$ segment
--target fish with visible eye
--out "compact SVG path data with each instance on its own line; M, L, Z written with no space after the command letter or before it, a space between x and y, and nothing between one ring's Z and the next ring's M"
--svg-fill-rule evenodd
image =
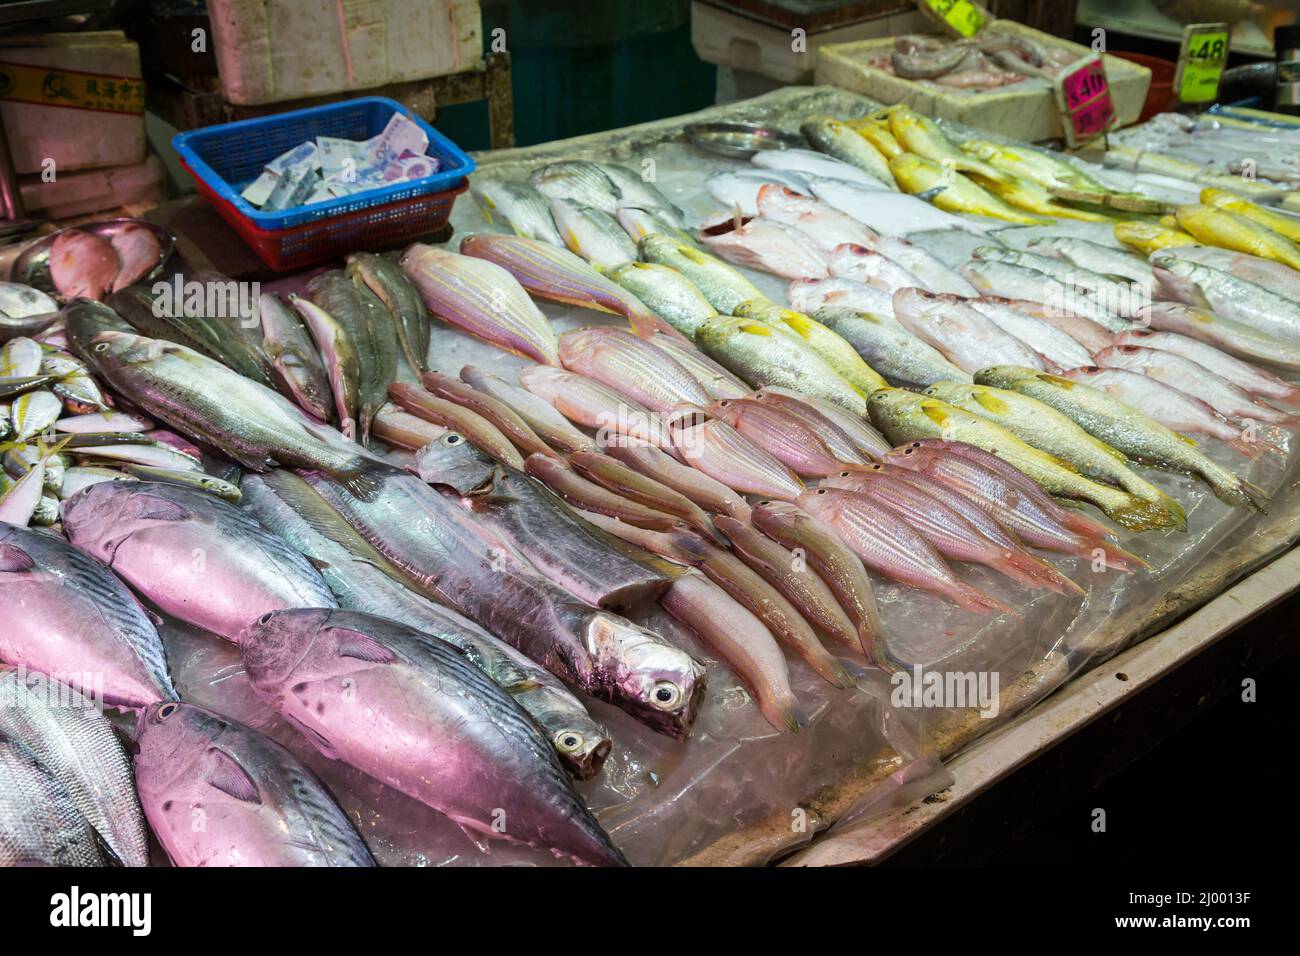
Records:
M134 766L141 803L152 830L175 866L376 866L370 850L321 780L280 744L241 723L196 706L172 700L154 704L139 714L134 735Z

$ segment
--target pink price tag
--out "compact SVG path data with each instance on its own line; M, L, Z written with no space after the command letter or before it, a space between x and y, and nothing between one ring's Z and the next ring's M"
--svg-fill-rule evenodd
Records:
M1098 60L1094 59L1087 62L1079 69L1062 79L1062 86L1066 100L1067 109L1071 111L1075 110L1104 93L1108 94L1108 84L1102 63Z
M1108 129L1114 115L1111 99L1108 92L1069 116L1076 139L1083 140L1100 134Z

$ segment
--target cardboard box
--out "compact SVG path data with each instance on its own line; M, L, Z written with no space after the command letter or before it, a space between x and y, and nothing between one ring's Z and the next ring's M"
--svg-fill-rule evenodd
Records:
M0 37L0 112L16 173L39 173L51 168L56 176L70 171L142 163L146 148L143 120L145 91L137 45L118 30L72 34Z
M373 88L388 84L441 76L473 69L482 61L482 30L479 0L209 0L208 5L223 96L230 104L256 105Z

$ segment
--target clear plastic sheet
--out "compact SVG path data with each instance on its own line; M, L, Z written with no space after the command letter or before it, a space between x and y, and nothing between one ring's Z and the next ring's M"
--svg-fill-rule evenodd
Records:
M783 736L772 732L734 676L686 630L657 609L641 620L707 662L708 700L689 739L681 744L656 734L607 705L591 701L590 710L609 727L615 746L602 774L578 787L633 864L767 862L787 853L830 824L867 827L880 812L948 785L938 761L1093 662L1121 650L1155 606L1168 599L1208 555L1271 521L1225 507L1191 478L1138 469L1187 506L1189 532L1122 536L1119 543L1152 563L1151 573L1096 573L1085 560L1051 558L1056 566L1088 591L1083 599L1027 591L988 569L961 565L961 576L1017 609L1014 616L979 616L912 588L875 580L891 654L902 661L941 673L981 676L995 703L983 717L978 707L914 706L881 674L858 692L836 691L792 657L793 686L814 720L802 734ZM547 853L495 843L487 855L446 818L346 767L327 760L254 698L241 673L236 648L212 638L168 627L166 634L178 688L186 699L215 708L266 730L297 752L326 780L384 865L557 864ZM480 157L480 177L521 178L542 163L564 158L612 159L637 170L652 159L658 187L697 220L720 210L702 186L708 173L738 165L672 140L685 119ZM723 109L706 110L708 119L753 119L793 128L814 112L859 116L874 104L859 96L822 88L783 91ZM1207 441L1206 453L1272 492L1295 479L1294 441L1285 432L1265 428L1259 434L1287 451L1250 464L1223 446ZM454 375L467 363L506 372L525 363L451 329L436 327L431 355L438 370ZM559 332L582 325L622 321L603 314L542 303ZM490 229L467 193L451 216L458 236ZM785 281L751 272L760 290L783 303ZM1025 673L1057 660L1047 679L1025 682Z

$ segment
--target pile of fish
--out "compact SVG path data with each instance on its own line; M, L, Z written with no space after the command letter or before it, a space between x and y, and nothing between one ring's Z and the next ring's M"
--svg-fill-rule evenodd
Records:
M1080 558L1098 572L1141 573L1134 532L1186 528L1186 507L1146 477L1148 466L1196 476L1231 506L1264 509L1266 494L1204 453L1187 432L1203 434L1250 458L1284 454L1296 421L1299 315L1291 290L1300 280L1262 206L1235 207L1209 193L1197 208L1143 211L1146 198L1107 187L1084 166L1031 149L951 140L926 118L899 107L854 123L815 117L804 128L815 149L768 153L707 183L725 209L695 224L654 186L623 167L575 160L541 167L525 184L476 179L472 194L502 232L467 235L455 249L415 243L396 259L360 253L285 301L267 293L246 323L128 286L103 304L77 298L46 329L8 336L1 375L16 480L0 502L0 584L22 610L0 641L0 689L62 702L33 714L0 708L0 861L143 864L149 832L176 865L375 865L363 832L300 758L309 748L443 814L479 842L504 839L592 865L627 863L572 784L599 774L614 744L585 701L604 700L664 737L686 739L709 691L694 647L645 625L660 609L682 624L750 690L756 722L792 734L813 720L798 676L852 696L872 672L898 668L876 602L880 582L967 615L1014 617L1027 599L1080 601L1087 590L1054 561ZM157 621L184 623L237 650L242 688L277 715L278 739L237 721L232 682L222 683L232 714L180 700ZM511 373L430 356L430 317L526 361ZM614 316L610 323L557 332L536 303L556 302ZM786 302L772 301L734 263L792 279ZM96 707L135 712L130 758Z
M1160 113L1144 123L1118 132L1110 137L1105 164L1123 168L1141 168L1164 175L1196 181L1212 176L1258 193L1292 190L1300 183L1300 131L1292 127L1268 125L1233 116L1200 115L1195 117L1176 113ZM1300 202L1293 195L1288 205L1300 211Z
M61 231L56 235L49 252L49 267L50 279L65 302L80 297L97 300L143 280L159 265L162 257L162 249L154 230L142 224L127 223L107 238L94 231L73 228Z
M977 91L993 89L1035 78L1050 80L1080 58L1080 54L1065 48L1040 43L1020 34L987 29L974 39L956 39L927 35L905 35L896 37L889 55L870 59L868 65L897 76L945 88Z

